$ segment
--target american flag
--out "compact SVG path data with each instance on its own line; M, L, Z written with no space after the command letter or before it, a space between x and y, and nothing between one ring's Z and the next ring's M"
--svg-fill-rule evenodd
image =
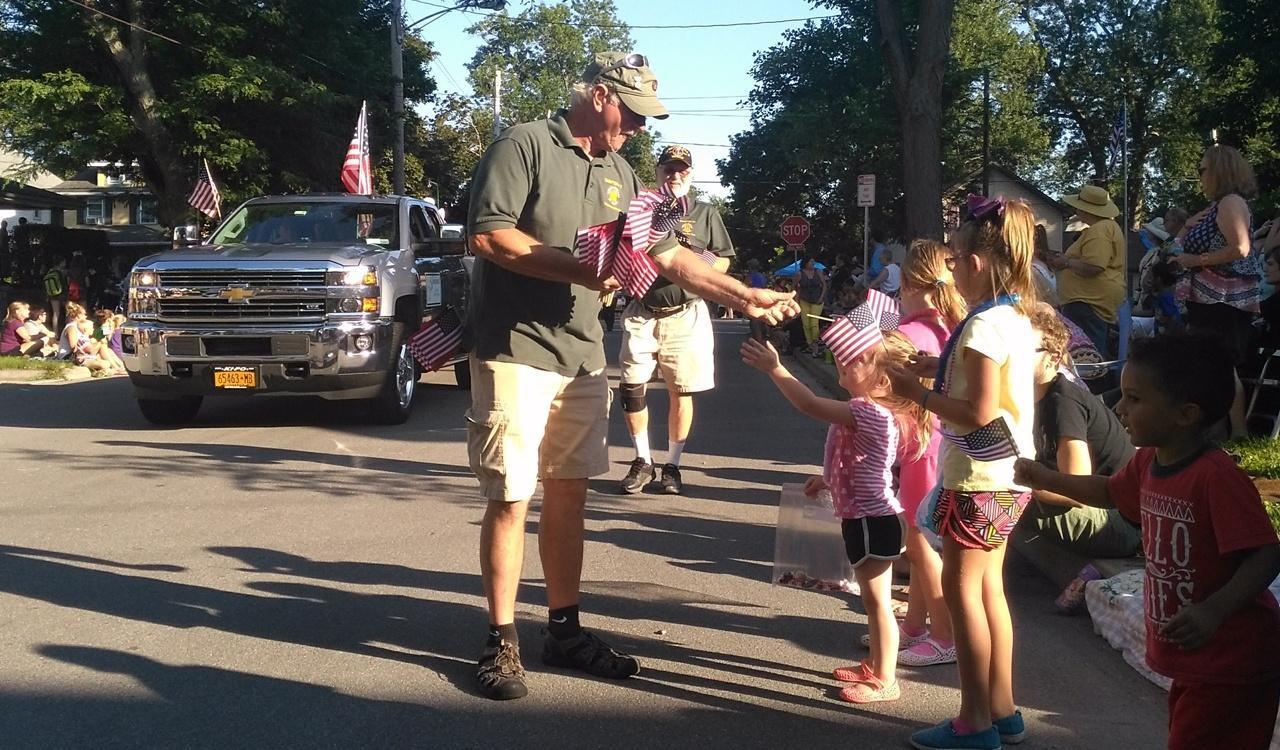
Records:
M614 259L613 273L628 295L637 298L641 297L647 292L659 275L657 266L647 253L636 250L629 238L623 238Z
M720 256L717 255L709 250L703 249L694 249L693 251L706 263L713 266L719 260Z
M580 262L592 269L597 277L602 277L611 272L616 251L616 240L620 222L614 221L578 229L575 238L574 253Z
M462 321L454 309L449 307L428 321L408 339L407 345L411 353L426 372L435 371L448 362L459 350L462 342L463 326Z
M865 301L849 313L833 322L821 335L821 340L825 343L835 359L843 365L851 362L864 352L877 345L883 340L883 331L896 330L900 320L899 307L896 300L876 290L869 290Z
M943 436L963 453L976 460L988 462L1018 456L1018 451L1009 427L1002 415L983 427L965 435L957 435L944 427L942 431Z
M362 102L362 106L354 134L346 153L341 172L341 181L349 194L371 195L373 191L370 155L369 151L366 103Z
M198 171L197 180L188 199L188 203L202 213L211 218L220 218L220 194L212 178L207 161L202 159L202 165Z
M633 199L629 205L626 218L626 231L632 242L633 248L638 252L645 253L652 243L674 230L683 216L687 213L688 205L687 197L676 198L664 187L658 190L647 190L642 192Z
M1123 107L1117 116L1111 132L1109 146L1109 169L1114 170L1121 158L1127 132L1125 112Z

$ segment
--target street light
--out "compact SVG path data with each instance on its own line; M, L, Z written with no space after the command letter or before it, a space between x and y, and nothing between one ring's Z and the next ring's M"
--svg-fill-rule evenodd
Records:
M403 80L403 41L404 31L401 0L392 0L391 45L393 130L394 130L393 190L394 194L403 194L405 189L404 156L404 103ZM506 0L464 0L457 4L428 15L409 25L408 30L425 25L431 21L453 10L474 8L497 11L506 7Z

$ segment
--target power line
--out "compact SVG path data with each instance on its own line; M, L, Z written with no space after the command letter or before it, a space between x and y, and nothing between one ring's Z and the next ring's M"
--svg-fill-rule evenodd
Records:
M542 26L548 24L576 27L574 28L668 30L718 28L741 27L790 23L814 20L822 20L841 17L841 14L831 14L818 16L780 19L702 24L648 25L633 25L624 23L614 24L581 24L558 21L542 22L510 16L505 16L499 13L487 14L468 8L460 8L461 12L477 15L487 18L498 17L505 18L511 22ZM439 8L455 9L455 6L447 6L425 0L409 0L418 4Z
M102 10L86 4L77 0L64 0L65 2L79 7L97 15L103 16L126 26L161 39L181 47L188 47L191 46L167 36L151 30L139 25L115 16ZM198 49L193 47L199 51L204 51Z

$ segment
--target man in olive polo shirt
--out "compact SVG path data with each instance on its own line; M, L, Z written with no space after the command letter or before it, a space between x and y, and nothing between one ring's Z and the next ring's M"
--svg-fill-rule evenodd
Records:
M614 650L579 626L578 607L583 548L583 519L588 477L608 472L607 427L610 394L598 318L599 294L619 288L614 278L597 278L571 255L576 229L616 219L641 187L629 165L617 153L648 117L666 117L666 110L656 96L657 80L641 54L598 53L573 89L570 106L549 119L510 127L488 148L473 176L469 221L470 247L477 257L473 278L472 406L467 414L469 459L487 503L480 536L481 573L489 611L488 640L479 662L477 685L480 694L493 699L520 698L527 693L514 620L516 595L520 580L527 510L539 480L544 485L538 538L549 612L543 662L610 678L626 678L640 671L637 660ZM766 321L784 321L799 309L790 297L729 284L687 249L657 262L663 273L679 273L682 285Z
M625 421L637 454L619 487L626 495L640 492L656 478L665 494L680 494L683 486L679 465L692 425L694 408L693 394L714 389L714 335L708 305L696 295L661 276L643 297L631 301L623 313L624 332L619 359L621 371L620 393ZM708 202L695 203L677 231L680 241L688 247L719 256L712 266L718 272L727 272L734 250L718 211ZM659 477L649 446L646 389L656 367L660 369L668 391L668 455ZM657 181L676 193L687 192L692 179L692 155L686 147L671 144L662 150L657 163Z

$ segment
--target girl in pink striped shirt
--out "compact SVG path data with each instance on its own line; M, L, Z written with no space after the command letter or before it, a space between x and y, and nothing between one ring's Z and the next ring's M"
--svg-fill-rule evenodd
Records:
M893 561L903 554L906 529L901 507L893 487L892 468L904 455L904 445L917 452L929 443L930 418L917 404L893 395L887 375L888 367L903 367L916 355L916 348L902 335L891 331L878 343L844 363L837 361L840 385L852 395L849 402L819 397L788 373L772 346L749 338L740 349L745 363L769 375L784 396L801 412L830 425L824 453L823 474L806 480L805 492L811 496L826 488L831 491L836 516L842 519L842 532L867 614L871 653L863 662L833 670L836 680L849 683L838 693L841 699L858 704L896 700L901 695L896 673L898 630L892 610L891 587Z

